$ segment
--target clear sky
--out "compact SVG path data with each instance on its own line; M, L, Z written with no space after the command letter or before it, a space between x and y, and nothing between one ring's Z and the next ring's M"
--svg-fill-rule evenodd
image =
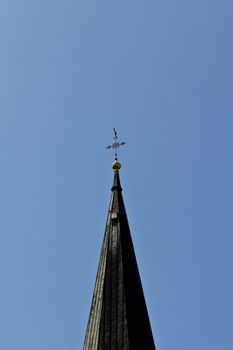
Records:
M113 175L111 167L113 155L104 147L112 141L112 127L118 128L120 139L128 142L119 155L122 163L121 178L124 197L155 340L158 350L233 350L233 344L233 215L233 166L232 161L233 139L233 0L150 0L146 1L30 0L2 0L0 4L0 283L0 349L5 350L82 350L108 208Z

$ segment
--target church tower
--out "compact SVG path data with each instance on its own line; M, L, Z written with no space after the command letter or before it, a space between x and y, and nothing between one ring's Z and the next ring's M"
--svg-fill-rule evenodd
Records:
M121 166L118 160L117 154L117 150L123 143L119 143L115 129L114 145L107 147L116 149L115 160L113 164L114 176L112 191L103 243L101 253L95 285L93 298L90 312L83 350L155 350L154 342L138 268L126 212L123 200L119 172Z

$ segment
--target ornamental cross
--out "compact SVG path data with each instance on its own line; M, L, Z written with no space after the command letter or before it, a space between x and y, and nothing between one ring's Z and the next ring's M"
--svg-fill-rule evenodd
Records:
M113 128L114 134L113 140L114 138L114 143L111 145L109 145L105 148L110 149L114 149L115 151L115 159L117 162L118 158L118 149L122 146L126 144L126 142L121 142L121 144L118 140L118 137L117 132L115 128Z

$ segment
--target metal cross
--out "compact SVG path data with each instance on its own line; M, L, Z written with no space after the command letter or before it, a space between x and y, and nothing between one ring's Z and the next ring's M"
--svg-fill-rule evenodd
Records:
M115 160L118 160L118 149L122 146L126 144L126 142L121 142L121 144L118 140L118 137L117 132L115 128L113 128L114 134L114 138L113 136L114 142L112 145L109 145L105 148L110 149L114 149L115 151Z

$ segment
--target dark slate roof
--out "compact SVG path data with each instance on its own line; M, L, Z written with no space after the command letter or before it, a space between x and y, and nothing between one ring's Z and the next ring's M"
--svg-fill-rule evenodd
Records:
M83 350L155 350L154 342L147 310L137 264L123 199L119 174L116 170L114 174L114 180L106 227L98 269L90 314L86 334Z

